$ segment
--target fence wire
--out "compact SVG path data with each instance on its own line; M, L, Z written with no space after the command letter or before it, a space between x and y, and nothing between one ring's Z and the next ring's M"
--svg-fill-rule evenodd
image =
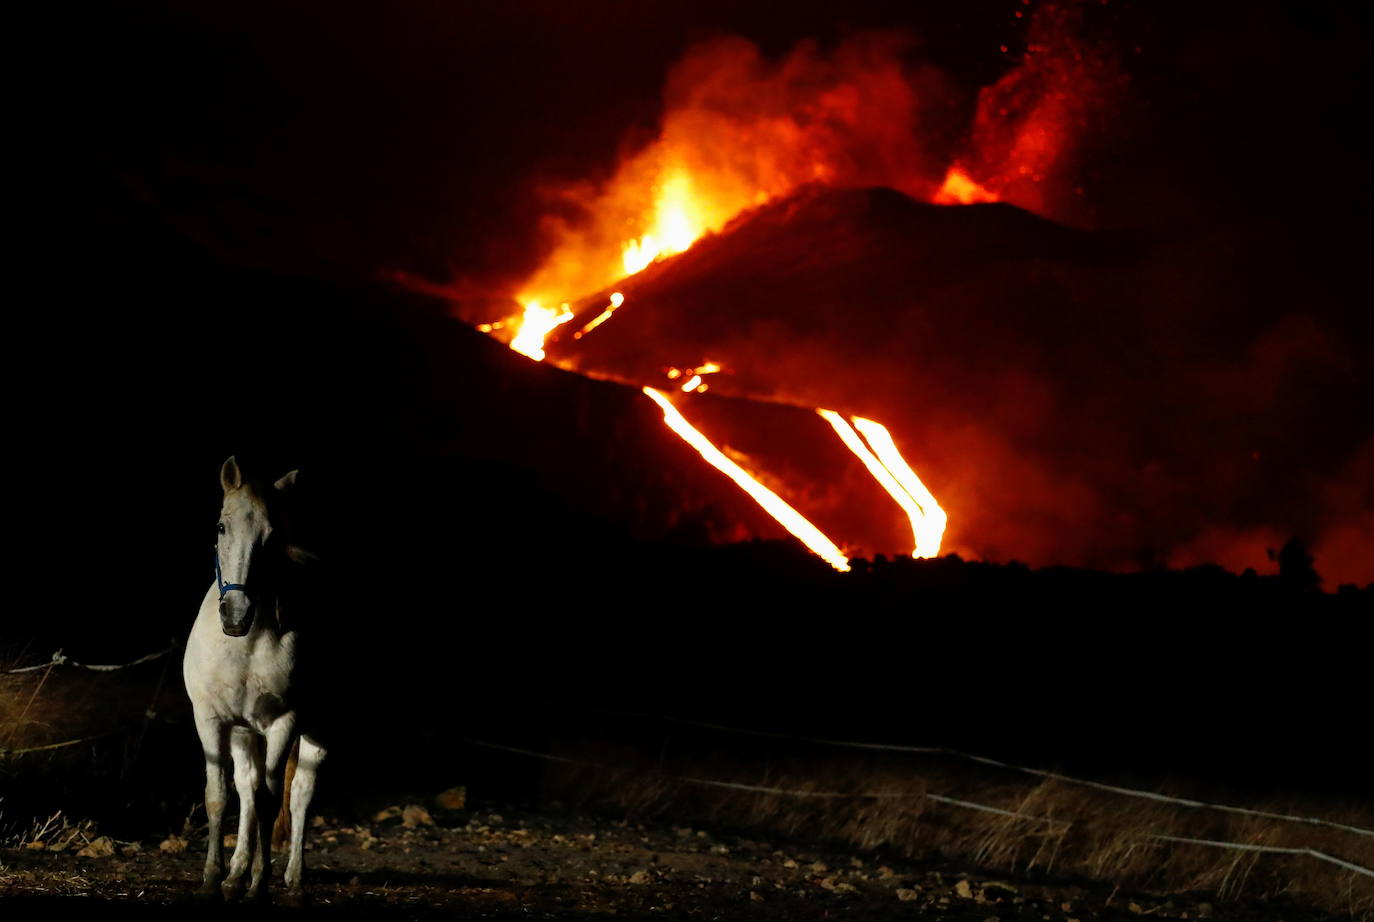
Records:
M1324 826L1368 837L1374 837L1374 830L1322 818L1280 813L1202 801L1074 777L1051 771L1018 765L945 747L908 745L838 740L747 729L703 721L656 714L593 708L596 713L673 723L737 735L834 747L915 754L931 754L948 756L1003 769L1137 798L1173 804L1194 809L1207 809L1268 819Z
M913 793L883 791L867 792L844 792L791 789L685 776L670 776L669 779L680 783L780 796L835 799L902 798L923 798L972 810L1048 824L1056 824L1067 828L1076 825L1070 821L1025 814L990 805L925 792ZM1282 847L1146 833L1149 839L1244 851L1308 856L1374 879L1374 870L1311 848ZM484 740L464 739L468 745L502 751L543 760L609 770L612 765L499 744Z
M2 670L7 674L18 674L38 671L52 667L64 665L96 672L106 673L118 671L158 659L170 653L179 646L179 641L173 640L166 648L143 656L127 663L108 665L82 663L67 657L61 648L53 653L49 661L24 667Z

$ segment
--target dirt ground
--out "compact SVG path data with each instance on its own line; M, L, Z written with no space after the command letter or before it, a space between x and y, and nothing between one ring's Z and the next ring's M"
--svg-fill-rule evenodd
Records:
M1297 906L1215 904L1202 897L1124 892L1093 883L986 875L950 864L917 863L845 850L747 838L717 831L633 823L559 811L498 807L442 814L438 820L417 808L356 826L318 817L309 831L307 861L311 901L304 907L275 907L267 914L311 918L535 918L572 920L607 917L642 919L880 920L913 919L969 922L1081 922L1148 917L1159 919L1307 920L1329 917ZM204 842L173 837L163 841L87 843L85 857L77 840L54 852L51 846L0 849L0 914L7 920L80 908L98 909L101 918L184 916L189 909L216 915L264 914L259 906L191 905L204 857Z

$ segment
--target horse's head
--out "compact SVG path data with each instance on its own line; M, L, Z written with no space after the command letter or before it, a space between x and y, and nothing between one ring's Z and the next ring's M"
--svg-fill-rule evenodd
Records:
M269 488L264 488L244 476L233 456L224 461L220 474L224 498L217 529L216 558L220 618L224 634L240 638L250 631L259 602L275 593L283 564L292 550L287 543L281 511L283 495L294 485L297 471L288 473Z

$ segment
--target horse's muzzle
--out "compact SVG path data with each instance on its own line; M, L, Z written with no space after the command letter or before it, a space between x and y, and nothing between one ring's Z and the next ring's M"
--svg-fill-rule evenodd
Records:
M252 600L238 593L236 599L232 594L219 602L219 611L223 633L231 637L242 637L248 634L253 622L256 606Z

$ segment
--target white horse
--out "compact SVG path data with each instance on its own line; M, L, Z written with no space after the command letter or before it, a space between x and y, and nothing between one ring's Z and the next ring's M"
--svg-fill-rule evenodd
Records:
M227 776L231 761L240 807L237 843L221 890L228 900L243 894L243 875L252 863L251 894L265 900L271 875L271 827L281 800L285 763L293 742L299 738L299 756L290 794L291 840L285 879L291 897L301 897L305 819L325 750L311 733L312 725L298 720L300 697L292 571L310 557L288 542L280 509L284 494L295 484L294 470L266 489L243 476L233 456L223 463L220 478L224 495L216 547L216 579L205 595L186 647L183 672L206 762L205 805L209 823L209 841L201 894L214 895L220 889L223 872L221 823L227 800Z

